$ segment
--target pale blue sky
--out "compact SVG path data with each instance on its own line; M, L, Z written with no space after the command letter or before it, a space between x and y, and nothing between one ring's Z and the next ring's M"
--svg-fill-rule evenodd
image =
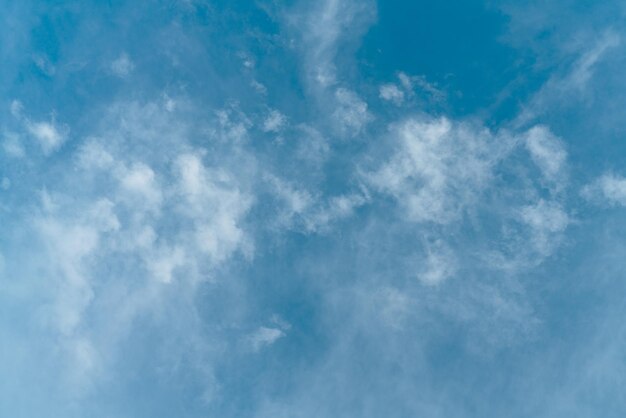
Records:
M0 1L0 416L15 417L623 417L626 413L626 304L626 167L625 7L618 1L475 1L274 0L72 1Z

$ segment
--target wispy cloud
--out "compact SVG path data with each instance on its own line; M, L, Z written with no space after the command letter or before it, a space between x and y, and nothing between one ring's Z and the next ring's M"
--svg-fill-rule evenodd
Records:
M127 77L134 69L134 64L126 53L122 53L121 55L112 62L110 67L112 72L117 76L123 78Z
M366 174L366 178L374 188L390 195L397 199L409 219L416 222L433 222L443 224L451 222L462 216L464 210L475 202L481 192L491 181L493 167L507 154L506 135L498 140L486 129L475 128L470 125L458 124L447 119L442 118L433 120L410 119L399 124L392 131L396 149L391 159L373 172Z
M626 178L612 173L607 173L585 186L582 190L582 195L589 200L613 206L626 206Z
M623 250L621 211L626 204L626 179L621 171L620 124L604 127L602 112L618 120L622 91L608 92L602 77L617 77L622 35L617 19L581 18L580 8L600 14L609 7L557 2L553 5L500 6L465 5L441 18L434 7L350 0L238 3L190 1L162 5L122 2L100 5L7 4L0 6L1 95L8 98L0 115L0 298L0 415L17 416L341 416L570 416L575 414L618 416L625 407L617 392L624 341L618 338ZM513 86L500 93L511 100L495 110L483 108L481 83ZM418 13L433 24L419 26L429 44L406 37L401 21ZM462 17L499 45L492 52L457 27ZM436 26L469 50L467 55L451 53L431 31ZM464 80L475 87L464 92L455 61L466 59ZM490 54L507 65L490 67Z

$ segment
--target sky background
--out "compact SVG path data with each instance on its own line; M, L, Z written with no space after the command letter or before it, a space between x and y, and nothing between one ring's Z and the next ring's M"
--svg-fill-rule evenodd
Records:
M261 0L75 1L0 0L0 413L3 417L623 417L626 413L626 116L626 8L621 1L558 0L554 1Z

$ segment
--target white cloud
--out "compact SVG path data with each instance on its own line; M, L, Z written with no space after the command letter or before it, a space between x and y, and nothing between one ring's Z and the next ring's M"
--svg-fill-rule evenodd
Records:
M307 231L318 232L327 230L332 222L342 219L347 218L353 214L356 209L366 204L369 200L369 195L362 193L353 193L331 197L322 202L307 215L304 220Z
M566 167L567 155L561 142L544 127L536 127L518 137L504 132L494 133L480 126L444 119L410 118L390 128L391 154L382 163L369 170L363 170L363 178L372 190L389 196L394 199L408 223L421 223L436 244L426 245L422 262L418 265L416 274L423 284L436 285L455 275L462 266L457 251L462 251L464 256L483 260L487 269L505 269L511 272L536 265L550 255L559 244L571 219L559 201L538 200L528 205L528 198L537 194L528 172L513 168L511 172L506 159L512 158L520 143L525 146L543 179L555 190L560 190L567 185ZM465 219L479 229L483 215L499 226L484 247L478 245L471 250L458 248L452 233ZM501 173L507 173L513 186L502 189Z
M298 189L288 182L274 175L266 175L266 180L270 186L273 193L278 200L283 204L280 212L278 216L278 222L284 226L290 226L294 221L294 217L303 216L307 213L316 202L317 198L313 196L307 191Z
M426 249L426 258L418 273L419 280L424 284L431 286L437 285L454 275L457 269L457 263L456 258L450 248L447 247L443 241L439 240Z
M126 53L122 53L119 57L112 62L110 67L112 72L119 77L123 78L127 76L132 72L134 68L134 64Z
M580 59L576 63L572 71L561 83L563 84L562 88L571 88L579 90L585 88L592 76L594 67L603 57L606 52L611 49L619 46L621 42L620 36L612 31L607 31L603 35L592 48L582 55Z
M223 261L237 250L244 242L245 237L242 229L237 225L237 221L229 214L222 212L220 214L198 225L196 232L196 239L200 249L209 255L214 262L219 262Z
M247 255L251 249L243 231L239 224L242 218L246 214L252 203L251 198L238 189L234 179L226 172L219 170L211 170L205 167L199 156L192 154L184 154L179 156L176 163L179 188L178 192L184 201L181 211L191 218L195 225L195 237L201 251L209 255L214 262L221 262L242 247Z
M58 272L52 276L58 278L56 284L57 292L50 317L52 324L62 335L67 336L74 334L81 320L82 314L93 297L93 291L86 271L85 260L97 247L99 238L99 231L89 225L74 223L67 223L51 218L39 219L37 224L39 232L47 245L50 265L51 270Z
M290 329L291 329L291 325L280 316L277 314L272 314L270 318L270 322L274 324L280 328L282 330L286 331Z
M414 88L413 83L412 77L409 76L403 72L398 73L398 78L400 81L405 90L410 91Z
M325 0L314 3L313 10L306 10L304 22L300 19L293 19L304 40L303 51L305 55L308 75L315 83L324 89L337 83L337 68L334 61L341 41L347 38L355 37L364 31L374 19L376 14L376 4L368 0L356 2L339 0Z
M160 187L156 180L154 171L150 167L143 163L135 163L129 168L120 170L118 174L121 186L131 200L144 207L149 211L154 212L158 212L160 208L162 200L162 192Z
M430 222L446 224L458 219L466 208L477 200L479 194L491 181L493 165L502 159L507 148L506 137L501 137L496 141L493 134L487 130L463 124L454 123L444 118L434 120L410 119L396 126L392 131L393 139L396 144L396 150L389 160L376 170L366 174L365 178L376 190L393 196L401 206L410 220L416 222Z
M54 76L56 72L56 68L55 67L47 56L41 54L37 54L33 56L33 61L40 71L50 77Z
M528 131L526 135L526 146L534 162L540 169L544 178L557 189L561 187L564 180L564 175L563 171L567 160L567 154L561 141L551 133L549 129L544 126L535 126Z
M281 329L265 327L261 326L248 337L252 348L254 351L258 351L263 348L271 345L281 338L286 335Z
M18 100L13 100L11 103L10 107L10 111L13 117L17 119L21 119L22 118L23 110L23 104Z
M240 51L237 55L241 60L243 65L246 69L250 69L250 70L255 68L256 64L255 58L248 53L244 51Z
M90 138L78 151L76 160L79 167L87 173L94 173L101 170L110 175L92 179L97 182L113 178L119 187L113 191L111 200L122 207L129 218L129 222L119 235L130 235L116 244L117 248L132 252L140 251L139 255L152 275L159 281L170 282L176 269L194 269L200 264L215 266L229 258L235 251L242 250L245 255L251 255L252 245L240 225L252 202L250 196L239 188L238 178L223 168L229 165L223 163L216 169L205 166L202 161L204 151L190 152L184 138L174 122L167 123L162 130L147 130L143 125L151 126L169 119L171 114L167 110L148 106L141 108L134 106L129 109L119 109L122 120L121 129L102 133L97 137ZM129 142L124 140L128 135L140 141L152 141L154 137L173 137L172 149L163 148L163 152L153 154L142 152L141 156L144 161L136 161L137 152L127 149ZM226 139L225 146L238 147L237 141L230 141L233 135L239 137L246 134L232 133L239 125L232 122L229 112L221 112L216 125L222 128L215 133L217 140ZM176 218L177 230L166 240L155 232L160 224L167 224ZM168 155L167 164L173 170L160 170L158 175L148 161L159 161L164 153ZM167 217L163 218L164 205L168 211Z
M428 82L424 76L410 76L402 72L397 75L400 83L408 95L410 97L414 96L416 87L436 101L442 101L445 97L445 93L440 90L433 84Z
M309 60L313 68L311 70L314 80L324 87L334 84L336 76L333 61L336 47L336 43L340 35L340 28L341 24L339 20L341 17L339 9L341 2L337 0L329 0L319 3L320 7L318 11L309 22L309 30L305 32L305 36L310 37L310 43L315 46L309 53Z
M114 163L114 160L112 156L100 143L97 139L91 138L80 147L77 160L80 167L84 169L106 169L112 167Z
M521 210L521 215L523 220L534 229L541 232L561 232L566 228L569 222L569 219L567 215L558 204L541 200L537 204L526 206Z
M590 184L584 187L581 194L590 201L605 202L612 205L626 206L626 178L610 173L608 173L603 175Z
M45 155L49 155L60 148L67 139L69 132L69 127L66 125L58 125L53 118L50 122L44 121L33 121L24 114L24 108L21 102L17 100L13 100L10 107L11 113L14 118L20 122L24 130L34 138L38 143ZM20 157L24 156L24 151L17 135L8 133L4 143L5 152L14 157Z
M267 87L263 84L257 81L258 80L253 80L250 84L256 92L263 95L267 94Z
M385 100L390 101L397 105L401 105L404 100L404 93L394 84L388 83L380 86L379 91L379 97Z
M173 99L166 94L164 94L163 97L163 101L164 109L168 112L172 112L176 109L178 104L176 100Z
M91 208L87 212L91 224L100 230L106 232L119 230L121 225L117 216L114 211L115 204L108 199L104 198L95 202Z
M520 211L521 220L528 225L531 229L532 242L536 251L543 256L549 255L557 245L561 234L571 222L569 216L558 203L539 200L536 204L524 206Z
M515 120L515 126L521 126L535 119L556 104L568 106L573 102L580 99L586 93L588 84L593 77L595 67L605 56L608 51L618 46L621 42L620 36L611 31L607 31L596 39L594 43L588 48L572 66L566 74L552 76L532 98Z
M174 248L163 248L158 250L151 255L147 257L147 261L148 269L156 280L163 283L171 283L175 269L184 266L186 261L184 250L178 246Z
M68 132L69 129L65 126L60 127L51 122L27 122L26 126L29 133L37 139L45 155L48 155L57 150L66 141Z
M276 132L280 131L283 126L284 126L286 122L286 118L283 114L276 110L272 110L268 115L264 121L262 129L266 132Z
M246 116L235 109L228 109L224 110L220 110L216 112L220 127L215 133L217 137L223 140L236 142L240 142L247 138L248 130L252 124Z
M237 251L251 257L253 249L251 237L244 231L245 219L253 200L242 182L246 173L225 157L209 166L204 163L205 150L191 147L184 134L186 125L164 107L132 103L112 106L103 117L102 129L94 132L68 159L75 162L75 169L59 175L50 186L53 190L42 192L41 215L31 222L37 227L32 239L43 247L32 250L42 276L40 292L45 296L45 306L39 309L43 327L50 336L52 348L66 358L57 378L72 385L67 391L78 398L86 392L79 387L98 381L106 373L111 362L118 362L117 351L139 316L166 328L169 321L180 321L185 331L181 330L180 342L190 351L202 351L208 343L196 339L196 317L186 318L187 310L165 313L184 301L176 298L193 298L197 283L219 279L217 273ZM214 140L228 149L222 154L228 157L241 151L239 143L229 140L233 122L212 120L211 128L216 128ZM73 187L75 175L81 176L80 187L65 191L67 186ZM203 376L212 374L202 357Z
M361 193L354 193L324 198L305 189L299 189L292 184L275 176L267 175L266 179L275 195L283 205L278 216L278 221L281 227L300 229L307 232L325 232L334 221L348 217L353 214L355 209L368 203L369 197L364 189Z
M339 132L343 135L350 137L354 137L362 132L366 125L372 118L368 110L368 105L355 93L344 88L338 88L335 92L336 107L334 111L333 116L338 126Z
M314 167L318 168L327 159L330 149L329 143L328 139L317 130L307 125L298 126L300 132L296 156L301 160L311 163Z

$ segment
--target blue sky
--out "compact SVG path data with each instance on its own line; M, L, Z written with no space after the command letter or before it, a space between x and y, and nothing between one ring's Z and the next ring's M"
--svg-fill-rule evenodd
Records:
M0 416L21 417L622 417L626 412L625 306L626 214L626 89L623 80L626 9L617 1L488 1L324 0L316 1L43 1L0 2L0 326Z

